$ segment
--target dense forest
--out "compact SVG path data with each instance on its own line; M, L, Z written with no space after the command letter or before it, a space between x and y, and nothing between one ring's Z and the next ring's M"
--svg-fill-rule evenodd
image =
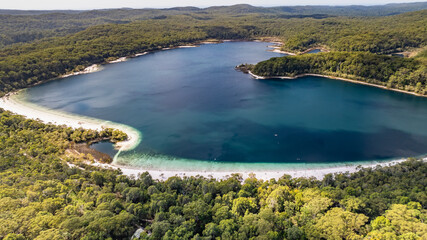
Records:
M394 166L363 169L356 173L329 174L322 180L290 177L286 175L277 180L263 181L254 177L244 180L237 174L223 180L208 179L201 177L172 177L165 181L156 181L147 173L131 178L122 175L119 170L100 169L86 164L93 157L69 155L67 150L71 141L77 141L73 136L82 135L68 128L47 125L6 112L0 112L0 239L129 239L138 230L139 239L363 239L425 239L427 235L427 212L425 208L427 204L427 162L413 159ZM93 134L86 134L86 141L97 136Z
M79 145L104 140L115 142L126 139L126 134L110 128L100 132L45 124L0 110L0 239L131 239L210 239L396 239L400 240L427 239L427 161L412 159L389 167L362 168L356 173L327 174L322 180L285 176L264 182L253 177L244 180L237 174L221 180L198 177L172 177L165 181L155 180L147 173L132 177L124 176L120 170L102 169L89 164L98 158L89 152L80 151ZM293 76L304 73L316 73L345 77L423 94L427 92L427 17L426 3L413 3L366 7L361 6L335 7L308 6L264 8L242 5L228 7L153 9L118 9L114 10L41 12L0 11L0 95L58 77L64 74L81 70L93 64L101 64L124 56L213 39L253 40L273 37L283 42L282 50L298 53L312 47L328 48L329 53L307 54L275 58L259 63L252 69L254 73L266 76ZM400 58L387 55L404 50L420 51L414 58Z
M242 14L259 14L272 15L283 18L302 18L312 16L322 17L331 16L383 16L394 15L406 12L427 9L427 3L423 2L411 3L391 4L376 6L303 6L281 7L256 7L244 4L224 7L210 7L206 8L186 7L181 7L166 9L112 9L85 11L36 11L0 10L0 48L6 46L17 43L24 43L48 37L64 36L71 33L75 33L83 30L91 26L111 23L122 24L128 23L139 20L158 19L166 18L167 16L188 14L207 15L219 15L238 16Z
M395 16L390 16L379 18L364 18L360 20L350 19L344 19L340 21L330 21L324 20L320 25L308 25L287 35L284 47L285 50L297 51L302 51L311 47L325 46L336 51L367 51L375 53L391 53L414 47L419 47L427 45L427 31L425 26L427 25L426 10L408 13Z
M288 76L292 77L307 73L319 74L333 76L348 78L370 83L413 92L423 95L427 93L427 60L424 56L427 50L424 50L418 57L412 58L403 58L395 56L379 55L367 52L333 52L280 57L261 62L252 67L252 72L257 75L264 76Z

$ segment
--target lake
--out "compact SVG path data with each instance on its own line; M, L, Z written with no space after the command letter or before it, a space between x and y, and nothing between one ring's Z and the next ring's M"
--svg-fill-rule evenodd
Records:
M386 160L396 158L421 155L427 153L427 99L397 92L325 78L308 77L291 80L256 80L234 69L237 64L252 63L282 55L268 51L267 42L228 42L220 44L208 44L193 48L182 48L152 53L120 63L105 65L102 71L48 82L29 89L25 100L50 108L128 125L139 130L144 135L140 145L131 151L121 152L115 163L154 169L174 168L193 169L201 167L214 168L239 168L250 167L276 169L279 165L294 166L309 166L317 164L343 164L353 162ZM114 154L109 144L99 144L99 149Z

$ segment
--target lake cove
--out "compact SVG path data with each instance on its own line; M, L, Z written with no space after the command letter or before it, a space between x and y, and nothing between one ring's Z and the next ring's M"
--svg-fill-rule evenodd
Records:
M184 48L155 52L124 62L106 65L102 71L48 82L29 89L25 92L26 101L53 109L110 121L130 126L139 131L143 137L139 145L131 151L120 151L115 157L115 163L148 169L170 169L218 171L229 170L274 170L290 167L310 168L314 166L335 165L384 160L427 154L427 99L397 92L319 77L306 77L293 80L253 80L250 75L235 71L234 67L242 63L254 63L281 55L267 50L268 43L258 42L227 42L220 44L211 44L193 48ZM108 145L98 144L99 150L108 151Z

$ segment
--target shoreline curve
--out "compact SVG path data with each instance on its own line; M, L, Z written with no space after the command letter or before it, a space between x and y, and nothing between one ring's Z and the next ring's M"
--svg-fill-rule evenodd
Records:
M412 95L420 97L427 97L427 95L424 95L409 91L398 89L393 88L389 88L385 86L380 85L356 80L345 78L333 76L320 74L307 73L301 74L294 76L260 76L255 74L250 71L248 71L248 75L249 74L255 79L263 80L272 79L290 79L288 80L296 79L309 76L319 77L326 78L354 83L357 84L365 85L373 87L381 88L381 89L393 91Z
M294 178L304 177L305 178L314 178L319 180L323 179L325 175L339 173L352 173L356 172L361 168L374 168L377 166L392 166L403 162L407 160L405 157L401 159L398 159L381 162L374 161L370 162L360 162L348 163L344 165L335 165L320 167L321 166L316 166L308 168L286 168L274 170L255 170L247 169L243 170L241 169L235 171L227 169L217 171L204 169L198 170L175 170L147 169L122 165L113 162L112 164L92 163L91 165L107 169L120 170L125 175L131 177L136 177L140 174L147 172L151 175L153 179L160 180L165 180L171 177L196 177L198 176L208 178L213 178L219 180L227 178L234 174L239 174L244 180L255 176L257 179L264 180L276 179L277 180L285 175L289 175ZM421 161L427 161L427 158L423 157Z
M126 133L128 137L128 139L124 141L118 142L114 146L121 151L128 151L133 149L142 141L142 135L138 130L126 125L80 115L68 113L57 110L51 109L25 101L24 89L14 93L10 93L0 99L0 108L26 117L30 119L39 120L44 123L49 123L57 125L64 125L75 129L79 128L96 130L99 131L105 128L114 128Z

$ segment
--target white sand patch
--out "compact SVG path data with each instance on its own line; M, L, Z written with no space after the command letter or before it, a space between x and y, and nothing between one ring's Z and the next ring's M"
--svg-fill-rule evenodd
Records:
M85 68L84 70L77 72L75 72L67 74L60 76L60 78L64 78L72 76L74 76L78 75L91 73L96 72L101 70L102 68L101 66L97 64L94 64L90 66Z
M123 57L119 58L115 60L108 62L109 63L118 63L127 61L127 57Z
M273 52L282 54L291 55L297 55L294 53L283 51L281 50L281 46L282 44L276 43L275 45L271 45L267 46L267 48L271 48L272 49L266 51Z
M220 171L194 171L160 170L147 170L112 164L105 164L99 163L91 164L99 167L115 169L120 169L124 175L137 177L139 173L148 172L154 179L161 180L165 180L171 177L176 176L181 177L200 176L208 178L214 178L218 180L227 178L236 173L241 175L244 180L254 175L258 179L267 180L274 179L278 179L286 174L291 176L294 178L302 177L309 178L313 177L320 180L327 174L342 173L348 172L353 173L358 171L360 167L366 168L370 167L371 168L378 166L391 166L406 161L406 159L400 159L391 161L357 164L359 163L351 163L346 165L340 166L323 167L302 169L286 169L274 171ZM426 157L423 161L427 161Z
M176 48L192 48L197 47L199 46L193 45L185 45L183 46L179 46Z
M280 53L280 54L293 55L297 55L294 53L288 52L280 50L280 48L276 48L272 50L268 50L271 52Z
M148 52L142 52L144 53L140 53L133 55L136 57L142 56L148 54Z

